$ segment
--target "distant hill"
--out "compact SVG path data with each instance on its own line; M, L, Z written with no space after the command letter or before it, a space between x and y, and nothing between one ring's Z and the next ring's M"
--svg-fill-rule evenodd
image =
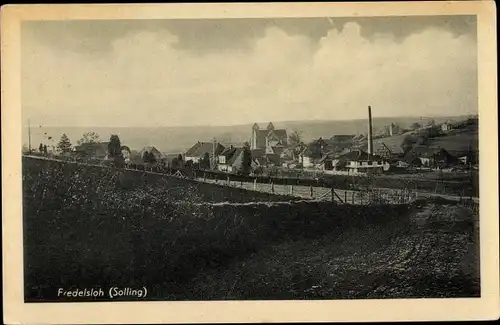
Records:
M92 131L100 134L102 140L108 140L111 134L118 134L123 144L128 146L133 150L139 150L148 145L152 145L158 148L163 153L177 153L184 152L198 141L211 141L214 137L224 144L240 145L250 140L253 122L245 125L223 126L199 126L177 127L48 127L35 125L31 127L32 147L37 148L40 143L56 146L62 134L66 133L73 144L86 132ZM276 128L286 128L289 133L294 130L301 132L304 141L308 142L320 137L329 138L336 134L352 134L367 133L367 119L361 120L331 121L301 121L273 122ZM428 118L415 117L373 118L374 133L393 122L403 127L408 127L415 122L425 124L432 119L439 123L449 120L459 120L465 118L457 116ZM23 144L28 145L28 130L26 126L23 130ZM261 128L265 128L268 122L263 122L259 124ZM49 141L48 137L53 137Z
M453 130L444 135L430 139L429 146L436 147L440 147L446 149L450 154L457 155L465 155L469 150L474 151L479 151L478 127L474 126L469 126L463 129ZM395 136L377 139L374 139L373 144L376 151L380 146L384 145L390 149L394 153L402 153L403 151L401 146L404 138L409 134L403 134ZM362 147L365 149L366 146Z

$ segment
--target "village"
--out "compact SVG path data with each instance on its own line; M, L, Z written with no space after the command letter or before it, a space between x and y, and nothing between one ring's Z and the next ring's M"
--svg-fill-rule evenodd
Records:
M231 14L224 5L219 16L190 17L181 12L170 19L109 19L24 21L15 35L22 46L9 46L22 61L10 90L21 103L8 107L7 143L18 152L5 151L7 184L12 184L4 201L9 204L5 221L11 224L13 238L6 240L23 251L10 256L22 278L17 290L25 304L47 302L76 303L154 301L247 302L441 299L480 298L486 282L481 263L492 264L481 248L483 233L491 228L483 214L496 204L484 181L495 165L493 141L486 136L494 126L484 81L478 43L484 43L484 17L464 12L454 18L437 11L428 15L373 17L363 16L341 17L342 11L308 13L303 17L281 11L275 16L266 8L264 16ZM86 288L113 294L88 297L72 293ZM248 313L263 319L256 308ZM125 291L123 296L115 296L116 289ZM141 298L132 293L145 291Z
M375 133L372 127L371 107L368 107L367 134L336 134L319 138L307 143L302 140L300 131L290 131L275 128L271 121L264 127L255 123L249 133L248 141L240 145L219 142L215 139L201 139L190 148L181 153L164 153L152 144L139 150L134 150L123 144L119 144L124 166L136 168L141 165L178 169L203 170L230 174L304 177L313 177L333 175L363 176L370 175L402 176L407 175L432 175L450 172L467 172L478 168L478 152L463 134L478 131L478 116L471 116L463 120L438 124L433 121L424 126L416 122L407 129L393 123ZM113 163L109 150L109 142L99 142L99 135L89 132L73 147L69 146L63 138L54 152L48 152L41 143L38 154L64 157L72 160L98 162L104 164ZM463 143L460 150L452 150L446 147L446 143L442 146L433 145L433 140L455 137Z

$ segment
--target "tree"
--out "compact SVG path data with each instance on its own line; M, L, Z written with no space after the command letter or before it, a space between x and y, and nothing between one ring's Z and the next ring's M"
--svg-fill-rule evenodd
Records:
M121 142L118 136L119 135L112 134L110 138L110 141L108 145L108 156L112 158L122 156L121 147Z
M148 151L145 151L143 154L142 159L144 163L149 163L150 161L150 155Z
M419 123L416 122L412 124L411 127L412 130L416 130L422 127L421 126Z
M43 145L44 144L40 143L39 148L39 152L42 153L43 153Z
M183 168L184 164L182 155L180 153L177 157L177 165L178 167L176 168Z
M289 147L294 148L298 146L302 141L302 137L301 133L297 131L294 131L289 135L288 142Z
M123 166L125 162L124 161L123 155L121 151L122 145L121 147L121 142L117 134L112 134L110 138L110 141L108 145L108 156L113 162L117 167L119 167Z
M412 136L411 135L407 135L403 140L402 145L401 143L401 147L402 149L404 154L406 154L412 149L414 142L414 140Z
M66 134L63 134L57 146L61 151L63 153L70 152L71 150L72 145L69 139Z
M247 142L246 141L243 147L242 166L241 168L243 173L245 174L249 174L251 169L252 156L251 153L250 144Z
M435 126L436 124L435 120L433 119L432 119L428 121L427 125L430 126Z
M100 143L100 135L94 132L87 132L83 134L81 139L78 140L77 143L79 145L86 143L90 144L95 143Z
M154 164L157 162L156 157L152 151L150 152L149 153L149 163Z
M310 142L309 148L311 152L311 158L315 159L319 159L321 158L323 154L323 150L326 145L326 142L320 137L319 139L315 140L311 143Z
M46 145L43 146L43 151L44 155L48 155L48 150Z
M295 159L295 156L299 154L303 150L304 144L302 140L302 136L300 132L296 131L293 131L289 136L288 141L288 145L291 150L293 156L292 159Z
M204 152L206 153L204 155L200 162L200 168L205 169L209 169L210 167L210 157L208 152Z

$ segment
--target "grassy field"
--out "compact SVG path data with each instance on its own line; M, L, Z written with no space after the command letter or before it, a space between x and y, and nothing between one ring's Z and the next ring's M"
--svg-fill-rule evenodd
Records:
M441 136L430 139L429 146L441 147L445 149L453 155L461 155L467 153L468 149L475 151L479 150L478 130L477 126L469 126L463 129L453 130L450 132ZM374 142L374 148L379 148L383 143L394 153L403 153L401 146L407 134L403 134L385 138L375 139Z
M148 286L149 300L275 299L318 299L416 297L462 297L479 295L477 215L464 208L447 202L423 201L410 205L396 205L384 204L368 206L340 205L330 202L206 202L194 188L186 187L179 196L146 179L125 188L119 177L104 173L92 178L94 170L82 166L75 170L66 168L46 168L51 165L23 164L23 197L26 301L53 300L57 288L125 286Z
M469 149L475 151L479 150L479 146L478 131L477 127L469 127L462 130L455 130L444 136L436 138L432 140L432 145L442 147L449 151L451 153L466 153Z

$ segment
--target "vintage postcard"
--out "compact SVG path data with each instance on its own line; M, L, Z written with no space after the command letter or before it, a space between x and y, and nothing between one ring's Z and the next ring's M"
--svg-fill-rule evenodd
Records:
M492 1L415 2L311 3L32 5L3 6L1 14L2 106L2 192L4 312L6 324L99 324L384 321L497 319L499 315L499 285L496 33L495 5Z

